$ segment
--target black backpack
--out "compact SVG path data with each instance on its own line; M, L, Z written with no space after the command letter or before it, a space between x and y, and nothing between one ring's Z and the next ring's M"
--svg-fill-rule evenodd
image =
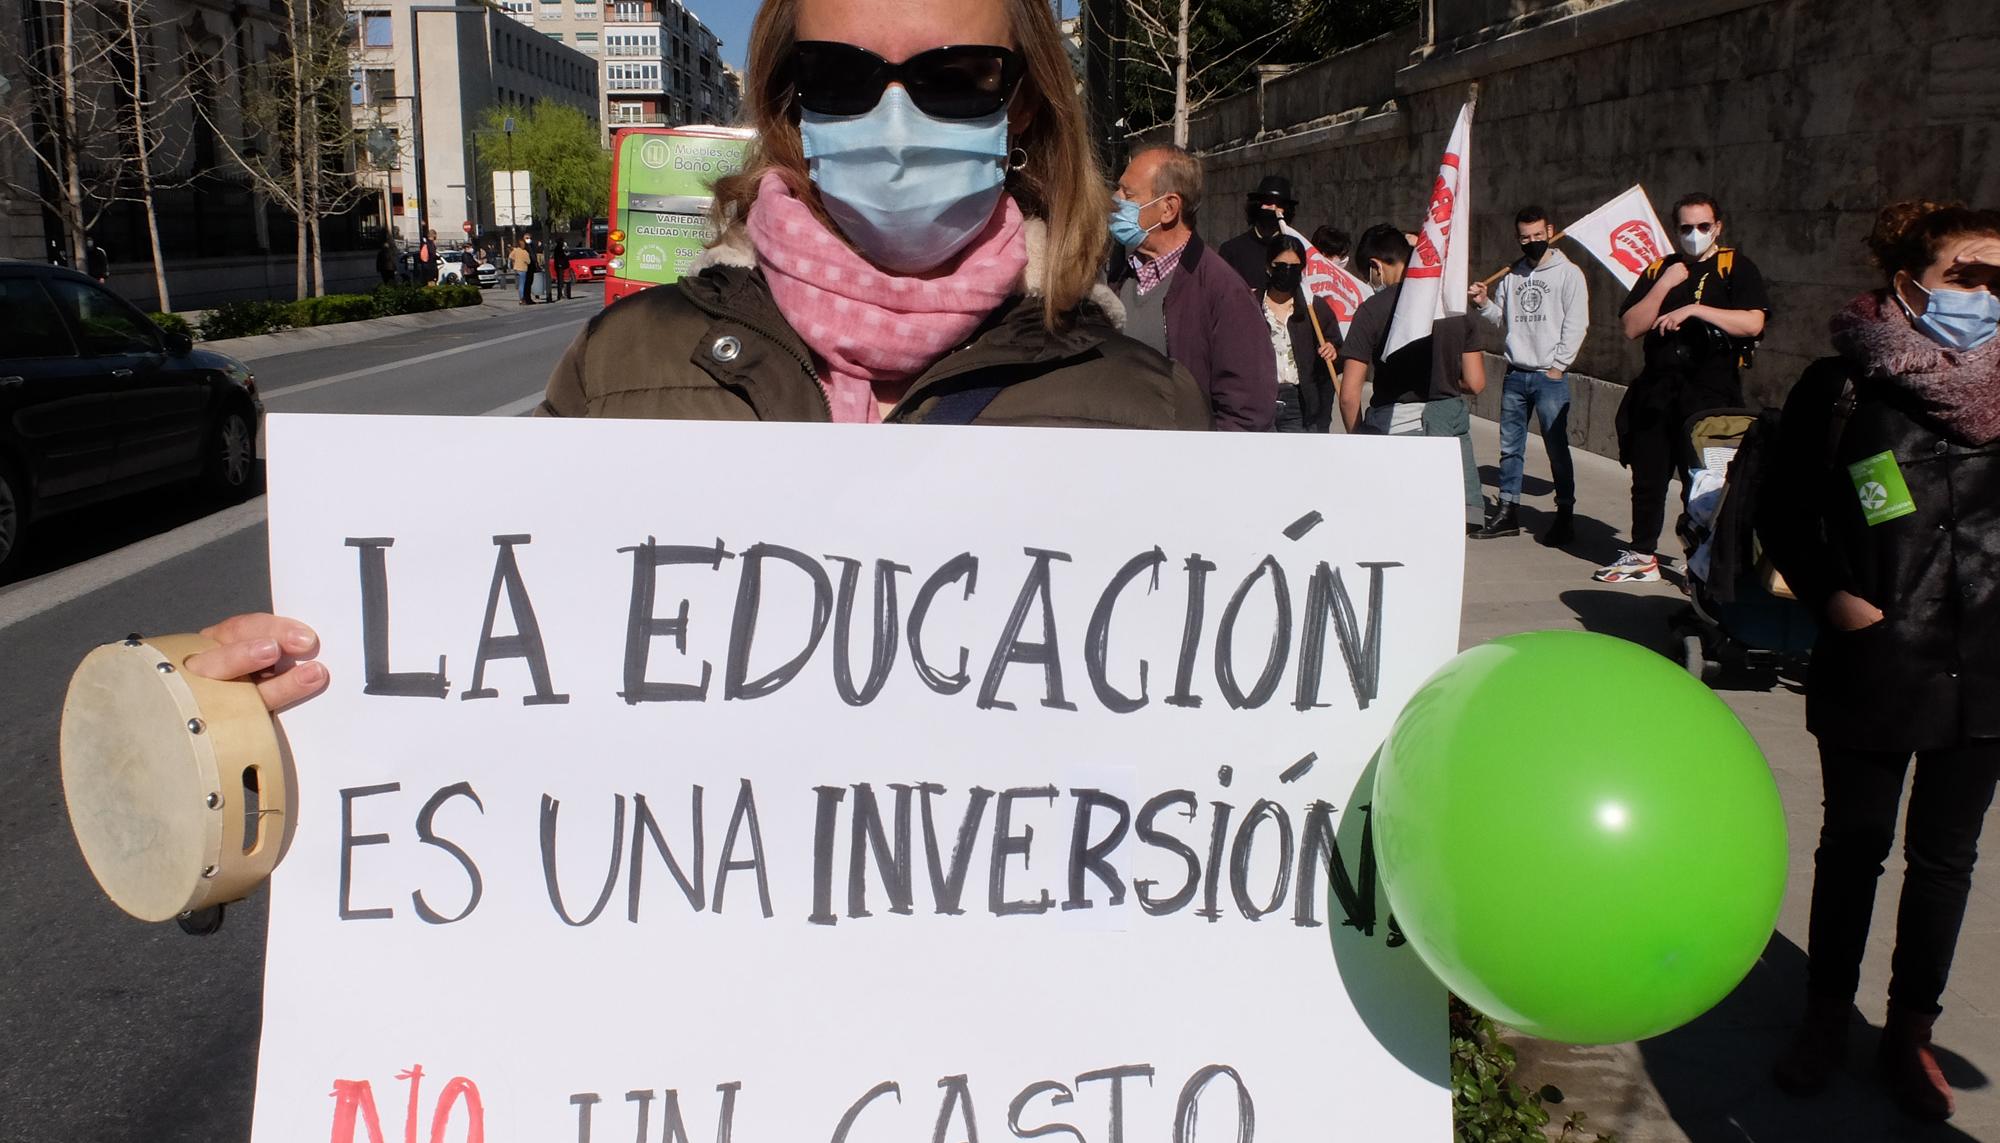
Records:
M1710 573L1706 582L1710 596L1721 602L1734 602L1739 584L1749 572L1765 591L1783 598L1794 598L1764 552L1756 531L1761 509L1761 497L1779 463L1778 441L1783 411L1769 407L1761 411L1744 436L1731 463L1724 495L1715 521L1710 548ZM1858 404L1855 385L1851 376L1846 379L1831 409L1825 453L1826 462L1832 466L1847 423Z

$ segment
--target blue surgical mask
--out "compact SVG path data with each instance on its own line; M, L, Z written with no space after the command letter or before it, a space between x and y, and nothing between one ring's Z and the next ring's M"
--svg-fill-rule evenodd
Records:
M922 113L899 84L888 87L875 108L862 115L841 117L802 111L800 126L804 155L827 212L864 258L892 273L919 273L937 268L964 249L989 222L1003 190L1009 147L1006 109L974 120L940 120Z
M2000 330L2000 296L1984 290L1971 291L1952 289L1929 290L1913 280L1911 284L1926 295L1926 307L1921 314L1912 313L1906 303L1902 303L1915 325L1934 340L1948 348L1964 351L1976 349L1992 341Z
M1109 226L1111 236L1126 252L1135 249L1145 240L1151 229L1140 225L1139 217L1142 210L1166 197L1162 195L1144 204L1122 198L1115 200Z

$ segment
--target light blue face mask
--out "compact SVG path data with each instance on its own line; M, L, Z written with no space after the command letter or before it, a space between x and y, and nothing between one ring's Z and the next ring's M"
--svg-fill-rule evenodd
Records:
M859 251L877 266L895 273L917 273L935 269L964 249L990 220L1004 187L1008 149L1008 122L1005 108L975 120L940 120L922 113L900 85L891 85L873 110L858 116L830 116L806 110L801 113L801 138L810 173L830 216Z
M1921 314L1911 313L1912 322L1930 337L1946 347L1962 351L1977 349L1993 340L2000 331L2000 297L1986 290L1969 291L1952 289L1929 290L1912 280L1912 285L1926 294L1926 307Z
M1127 252L1136 249L1150 233L1150 229L1140 225L1139 217L1142 210L1166 197L1162 195L1144 204L1125 199L1116 199L1109 223L1110 236Z

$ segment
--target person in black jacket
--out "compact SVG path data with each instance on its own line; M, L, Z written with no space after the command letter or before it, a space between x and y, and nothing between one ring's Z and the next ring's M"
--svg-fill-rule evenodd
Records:
M573 298L573 289L574 279L571 273L569 253L564 240L559 239L554 242L549 260L555 297L567 300Z
M1765 331L1772 307L1759 269L1743 251L1723 245L1724 218L1714 198L1698 193L1682 197L1673 211L1680 250L1650 265L1634 285L1620 308L1622 329L1628 339L1644 341L1645 370L1629 385L1616 414L1620 461L1631 469L1632 530L1630 547L1593 574L1597 581L1612 583L1648 582L1660 579L1657 549L1665 518L1669 480L1679 478L1684 502L1689 480L1685 443L1687 421L1698 412L1743 406L1740 372L1748 351Z
M1217 250L1220 255L1253 289L1262 289L1265 284L1265 245L1279 234L1281 222L1290 220L1298 205L1288 179L1277 174L1263 177L1258 187L1245 198L1245 212L1248 229L1223 243Z
M1785 402L1777 465L1764 490L1758 522L1767 551L1793 591L1823 621L1808 677L1807 724L1820 743L1825 802L1811 906L1807 1008L1797 1039L1773 1073L1787 1091L1805 1095L1822 1089L1840 1066L1878 879L1892 845L1906 768L1917 759L1904 833L1907 868L1897 920L1888 1010L1877 1061L1901 1106L1921 1118L1944 1119L1954 1110L1951 1093L1928 1047L1965 912L1981 829L2000 774L2000 336L2000 297L2000 212L1903 202L1884 210L1869 243L1889 285L1853 302L1831 322L1836 356L1811 365Z
M1278 405L1274 431L1329 433L1335 404L1332 368L1340 347L1340 329L1334 313L1324 300L1311 297L1302 285L1304 247L1295 239L1281 233L1265 243L1266 285L1256 292L1271 336L1278 381Z

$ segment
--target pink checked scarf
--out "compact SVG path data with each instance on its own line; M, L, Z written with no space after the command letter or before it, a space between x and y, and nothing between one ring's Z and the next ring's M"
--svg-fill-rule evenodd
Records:
M1009 195L986 226L956 261L933 277L905 277L882 271L853 250L815 216L776 173L765 174L747 221L748 232L779 310L813 353L835 423L880 423L879 393L884 400L899 397L910 382L973 333L992 311L1019 290L1027 259L1022 213Z

